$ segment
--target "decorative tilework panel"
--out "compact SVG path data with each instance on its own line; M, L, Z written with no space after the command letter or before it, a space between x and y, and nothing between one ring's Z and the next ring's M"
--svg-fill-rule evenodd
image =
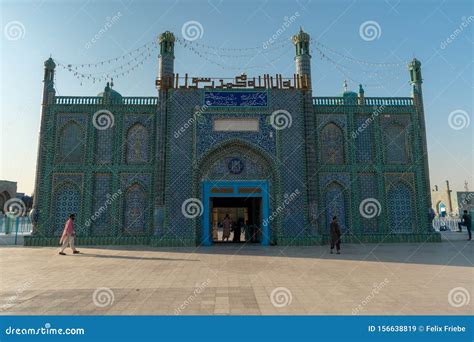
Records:
M199 158L217 144L233 138L238 138L249 142L258 145L269 153L275 155L276 151L275 146L275 131L268 121L269 117L267 113L263 112L260 114L251 114L241 112L243 113L215 114L204 113L197 121L197 145ZM214 131L213 126L213 119L240 119L243 118L255 118L259 120L259 132L234 132Z
M111 189L111 183L112 179L111 174L96 174L94 177L94 196L93 213L91 214L92 232L93 235L110 235L112 230L111 223L111 202L112 198Z
M343 132L338 126L333 123L328 123L322 130L320 136L321 156L321 160L323 164L344 164L344 137Z
M237 180L242 179L252 180L253 179L269 179L271 176L271 171L266 163L261 158L251 151L246 151L230 147L228 151L220 158L214 161L211 166L206 166L205 174L203 174L203 179L218 180L233 179ZM231 172L230 164L236 160L240 160L242 167L239 173Z
M384 129L384 142L386 161L388 163L392 163L403 164L408 163L408 136L406 128L404 126L397 124L392 124Z
M412 191L404 182L399 182L392 185L387 194L387 201L390 230L394 233L408 233L412 231L414 220L412 202Z
M356 145L355 143L356 151L355 150L356 157L356 162L361 163L370 162L374 160L374 142L373 125L374 125L373 121L370 121L370 116L362 116L358 115L356 118L356 127L362 129L359 131L357 131L357 136L355 139Z
M69 214L73 213L76 214L76 223L79 216L79 212L81 203L81 196L80 192L77 187L67 182L55 190L54 197L53 207L54 213L54 235L59 236L61 235L66 221L68 218Z
M359 197L358 206L363 200L371 198L377 200L380 204L381 202L377 192L377 181L376 174L366 173L358 173ZM360 218L361 228L362 232L367 233L376 233L378 229L378 216L371 218L366 218L361 215ZM374 201L370 201L370 203L374 203ZM382 213L380 210L379 212L381 215Z
M147 163L149 156L149 139L147 129L143 125L139 124L135 124L128 130L126 140L127 140L126 147L126 163Z
M59 145L60 151L60 162L66 162L78 163L83 160L85 147L85 135L83 127L82 127L74 121L69 121L65 126L61 128L60 133Z
M96 163L102 163L100 164L108 163L112 163L113 151L113 139L115 127L113 126L103 130L95 130L96 138L95 159Z
M145 232L146 220L146 209L148 206L146 202L146 194L143 188L138 184L133 184L127 191L125 195L124 217L125 219L124 221L125 231L130 234L139 234Z
M350 186L350 178L348 173L342 172L336 172L334 173L321 173L320 176L320 188L322 189L326 188L329 184L335 181L336 182L340 183L347 190Z
M83 174L79 173L55 173L53 176L53 186L55 187L61 183L66 182L75 184L80 190L83 186Z
M346 221L346 215L347 201L345 197L345 193L344 189L339 183L333 182L326 188L324 193L325 207L326 224L325 231L329 232L329 226L333 216L337 216L338 221L343 232L347 230Z

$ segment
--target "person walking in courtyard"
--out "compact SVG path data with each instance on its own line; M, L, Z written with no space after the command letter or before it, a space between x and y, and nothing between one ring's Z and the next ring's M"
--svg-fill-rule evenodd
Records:
M66 221L64 229L60 240L60 244L62 244L61 250L60 250L59 254L61 255L65 255L67 254L63 252L67 248L68 244L73 251L73 254L77 254L81 253L79 251L75 249L74 243L76 232L75 234L74 225L75 214L70 214L68 220Z
M223 221L223 234L222 241L229 241L231 229L231 220L228 213L226 215Z
M467 210L464 210L464 213L462 217L461 218L461 222L458 223L458 226L460 233L462 230L461 226L465 226L467 228L468 234L468 240L470 240L472 239L471 228L471 218Z
M337 221L337 218L338 217L334 216L330 225L330 234L331 242L330 253L333 254L333 250L336 245L336 253L340 255L340 242L341 232L340 227Z

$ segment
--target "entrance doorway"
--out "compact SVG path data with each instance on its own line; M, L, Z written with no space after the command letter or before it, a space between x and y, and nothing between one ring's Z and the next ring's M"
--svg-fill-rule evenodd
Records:
M257 242L263 245L269 245L270 237L269 238L270 229L268 217L269 217L269 204L268 181L205 181L203 184L203 201L202 230L201 243L208 246L216 242L222 241L224 231L223 222L227 214L229 217L230 221L234 223L233 228L237 228L230 234L229 241L233 240L235 231L240 231L240 241ZM238 234L235 241L239 240Z
M228 242L260 242L261 237L260 224L262 222L261 215L261 197L211 197L211 210L212 240L214 243L227 241ZM227 239L225 239L226 234L224 225L224 221L227 216L231 223L231 232Z

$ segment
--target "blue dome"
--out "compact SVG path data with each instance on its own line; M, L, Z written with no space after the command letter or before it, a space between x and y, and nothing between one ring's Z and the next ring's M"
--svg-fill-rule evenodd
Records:
M108 82L103 92L101 92L96 96L102 97L107 96L111 99L121 99L122 97L122 95L118 92L111 88L109 83Z

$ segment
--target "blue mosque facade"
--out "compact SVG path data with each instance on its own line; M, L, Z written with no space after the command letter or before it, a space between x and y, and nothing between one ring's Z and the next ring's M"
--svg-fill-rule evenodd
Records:
M439 241L439 235L432 230L428 216L431 205L422 88L421 63L414 59L408 66L413 93L408 97L366 97L362 85L356 93L345 88L343 95L330 97L314 96L311 85L310 36L301 30L292 39L295 50L295 74L286 79L281 74L252 77L242 74L231 80L191 77L174 73L175 37L170 31L159 36L159 67L156 97L125 97L108 85L100 95L88 97L57 96L54 88L55 62L49 58L45 63L44 83L33 215L34 233L24 241L28 245L56 245L68 213L76 213L77 243L95 245L132 244L160 246L181 246L212 245L219 241L219 227L224 215L230 213L232 220L242 219L258 233L247 241L267 245L313 245L327 242L331 217L337 216L342 229L344 242L410 242Z

